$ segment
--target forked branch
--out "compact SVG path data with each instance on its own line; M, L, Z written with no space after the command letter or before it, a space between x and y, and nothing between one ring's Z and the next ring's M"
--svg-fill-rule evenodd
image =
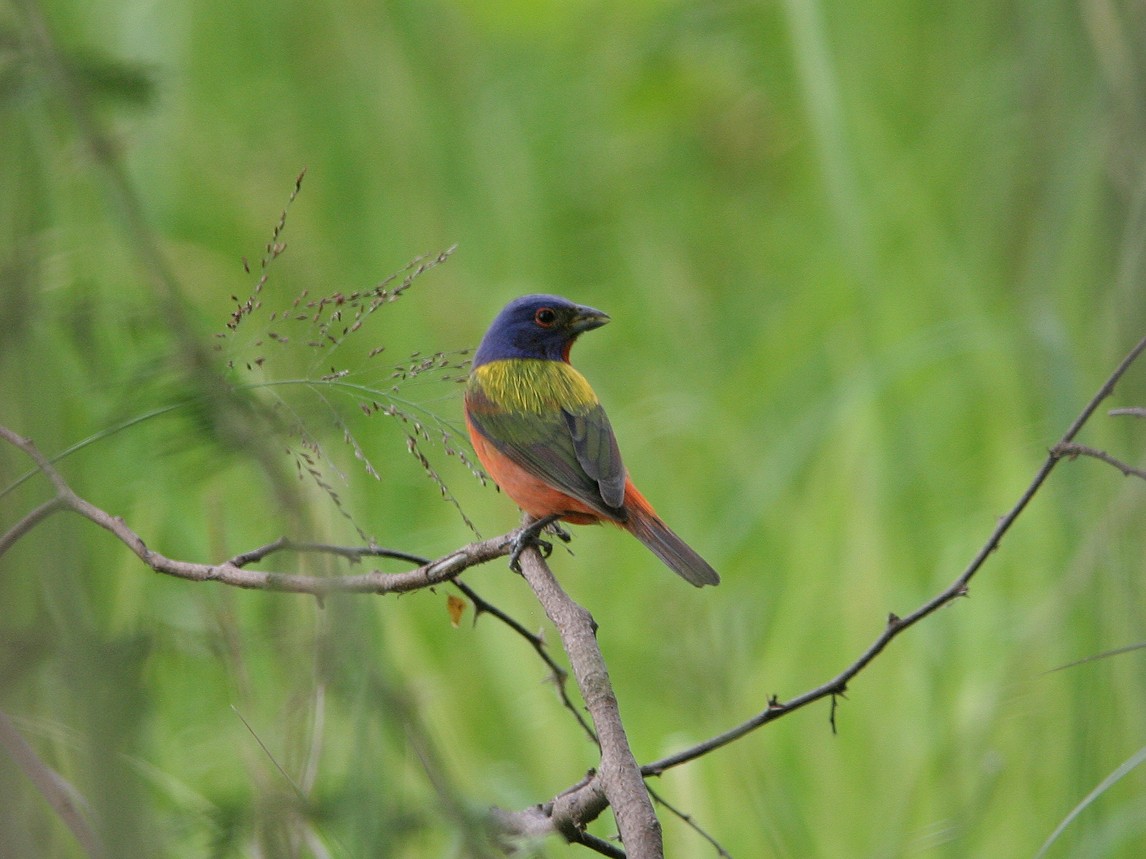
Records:
M645 776L658 775L671 768L695 759L732 742L768 723L817 701L830 697L834 700L845 693L849 682L869 664L901 633L944 606L967 594L969 584L1045 482L1059 461L1083 454L1094 455L1101 453L1074 443L1074 439L1104 400L1108 398L1121 378L1146 348L1146 337L1143 337L1122 360L1052 448L1027 487L1010 510L1000 518L985 542L963 571L949 586L903 618L891 613L882 632L860 656L833 678L810 690L785 702L773 697L759 713L717 736L642 767ZM1109 456L1097 456L1130 475L1137 471Z

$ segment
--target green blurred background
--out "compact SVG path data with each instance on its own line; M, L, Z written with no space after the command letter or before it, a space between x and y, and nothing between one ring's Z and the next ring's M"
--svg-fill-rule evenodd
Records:
M405 446L411 423L361 412L354 396L319 379L333 367L427 425L420 448L483 536L512 528L517 512L438 442L460 423L460 386L425 372L391 390L390 368L410 355L471 348L503 302L524 291L552 291L607 310L615 322L581 342L574 357L608 407L631 472L662 514L723 573L720 588L694 592L621 532L584 528L552 564L575 598L593 611L637 758L646 762L716 733L837 673L875 637L890 610L902 615L951 582L1023 489L1049 447L1145 328L1146 20L1134 2L665 2L165 2L5 0L0 6L0 421L54 455L88 440L59 463L73 486L169 556L215 562L283 535L357 544L356 526L386 546L437 557L474 536ZM595 757L524 642L491 618L450 626L445 589L402 597L313 600L158 578L95 525L58 515L0 559L0 705L35 749L83 794L112 856L466 856L468 810L527 807L577 781ZM1138 651L1048 674L1048 670L1143 639L1146 487L1092 460L1061 466L961 602L904 635L853 684L832 736L826 701L663 777L654 786L737 857L1030 856L1092 789L1146 744L1146 664ZM330 354L316 356L301 322L270 343L268 311L295 299L370 288L417 255L459 247ZM1088 805L1049 852L1053 856L1141 856L1146 849L1146 774L1135 770ZM80 856L72 837L8 758L0 756L0 856ZM222 339L234 302L252 293L265 247L301 169L309 171L280 238L290 246L269 268L262 312ZM524 583L499 563L467 572L466 582L531 628L547 628ZM1099 413L1081 440L1141 464L1144 424ZM0 528L7 528L48 494L39 477L0 496ZM662 812L669 856L716 855L694 831ZM337 575L346 564L278 555L262 566ZM1146 364L1133 370L1111 405L1146 402ZM0 488L27 472L28 461L0 447ZM307 450L341 506L298 465ZM549 840L536 855L576 851Z

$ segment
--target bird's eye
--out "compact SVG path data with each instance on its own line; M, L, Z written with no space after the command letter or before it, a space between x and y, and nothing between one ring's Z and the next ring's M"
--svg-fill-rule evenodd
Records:
M543 307L536 311L534 317L534 321L540 326L544 328L548 328L553 326L557 319L557 315L555 311L547 307Z

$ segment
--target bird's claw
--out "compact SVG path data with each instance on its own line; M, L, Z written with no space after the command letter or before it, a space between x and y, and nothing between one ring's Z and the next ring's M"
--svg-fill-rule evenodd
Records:
M558 516L548 516L533 522L522 529L512 541L509 559L509 567L513 571L521 574L520 556L529 547L536 547L544 559L552 554L553 544L549 541L541 538L539 534L548 528L562 541L568 543L571 539L571 535L557 524Z
M520 556L526 548L533 547L538 549L544 559L551 555L553 546L551 542L541 539L535 535L524 539L520 537L514 540L509 558L509 567L514 572L521 573Z

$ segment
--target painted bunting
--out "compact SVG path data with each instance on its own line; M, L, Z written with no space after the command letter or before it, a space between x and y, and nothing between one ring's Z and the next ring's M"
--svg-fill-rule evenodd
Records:
M586 378L569 364L570 349L579 335L609 322L607 314L554 295L527 295L511 301L493 321L474 356L465 394L465 419L476 454L492 478L511 499L535 520L561 520L578 525L609 521L632 533L671 569L695 586L718 584L718 573L666 525L628 478L610 422Z

